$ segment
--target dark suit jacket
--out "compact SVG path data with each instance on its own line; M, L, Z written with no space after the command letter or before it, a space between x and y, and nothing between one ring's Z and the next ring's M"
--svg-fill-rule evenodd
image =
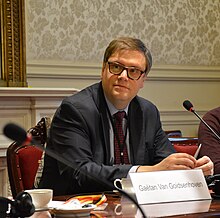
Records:
M115 179L126 177L132 165L153 165L159 162L170 154L175 152L170 142L161 127L160 116L156 107L150 102L142 98L137 96L131 101L128 111L129 122L128 126L129 130L129 136L131 165L125 165L113 166L110 162L110 157L109 122L107 116L106 104L101 83L91 86L70 97L64 99L61 105L57 110L52 122L50 132L50 137L48 143L47 148L59 154L71 163L74 169L67 167L63 164L46 155L42 177L39 188L52 188L54 191L54 195L59 195L101 191L107 189L89 176L93 175L101 180L106 180L112 184Z

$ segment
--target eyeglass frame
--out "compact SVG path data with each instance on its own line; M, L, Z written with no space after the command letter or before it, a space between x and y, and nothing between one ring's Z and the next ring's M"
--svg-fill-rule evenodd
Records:
M115 62L107 61L109 67L108 68L110 73L114 75L120 75L125 69L127 73L127 77L132 80L139 80L142 75L142 74L146 74L147 70L147 69L143 71L137 68L133 67L127 67L119 63ZM134 69L140 71L140 73L139 77L135 79L130 77L129 73L129 69ZM122 69L120 73L113 73L110 69L110 65L113 64L114 64L119 66L123 68Z

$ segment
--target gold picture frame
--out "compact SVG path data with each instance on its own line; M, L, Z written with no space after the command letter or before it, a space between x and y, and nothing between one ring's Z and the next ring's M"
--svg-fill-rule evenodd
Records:
M1 56L0 54L1 60L1 69L0 86L11 87L27 87L26 74L26 48L25 25L25 9L24 0L0 0L0 15L1 21L0 25L1 29Z

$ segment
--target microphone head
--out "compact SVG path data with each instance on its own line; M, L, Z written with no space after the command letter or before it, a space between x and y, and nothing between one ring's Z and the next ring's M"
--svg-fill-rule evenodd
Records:
M183 103L183 107L187 110L193 112L194 111L192 103L188 100L185 100Z
M19 142L17 143L21 144L26 141L27 137L27 133L24 129L17 125L12 123L10 123L6 125L3 130L4 135L13 140L14 141Z

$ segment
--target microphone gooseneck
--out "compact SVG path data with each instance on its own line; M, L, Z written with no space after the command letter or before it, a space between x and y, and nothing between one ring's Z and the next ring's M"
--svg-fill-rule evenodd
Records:
M184 108L189 111L195 114L206 127L213 133L218 140L220 140L220 136L208 125L205 121L194 109L192 104L189 100L185 100L183 103Z
M28 144L37 146L38 148L42 150L49 156L62 163L71 168L75 170L76 168L74 165L74 163L64 158L59 154L53 151L48 148L44 148L42 145L32 138L32 135L27 133L24 129L17 125L12 123L8 123L4 128L3 131L4 135L20 144ZM102 178L103 179L98 178L96 175L88 174L88 172L85 172L81 170L81 172L92 179L96 182L105 187L112 190L115 188L112 183ZM143 218L147 218L143 210L136 200L125 191L120 189L116 187L119 192L128 198L135 204L142 214Z

